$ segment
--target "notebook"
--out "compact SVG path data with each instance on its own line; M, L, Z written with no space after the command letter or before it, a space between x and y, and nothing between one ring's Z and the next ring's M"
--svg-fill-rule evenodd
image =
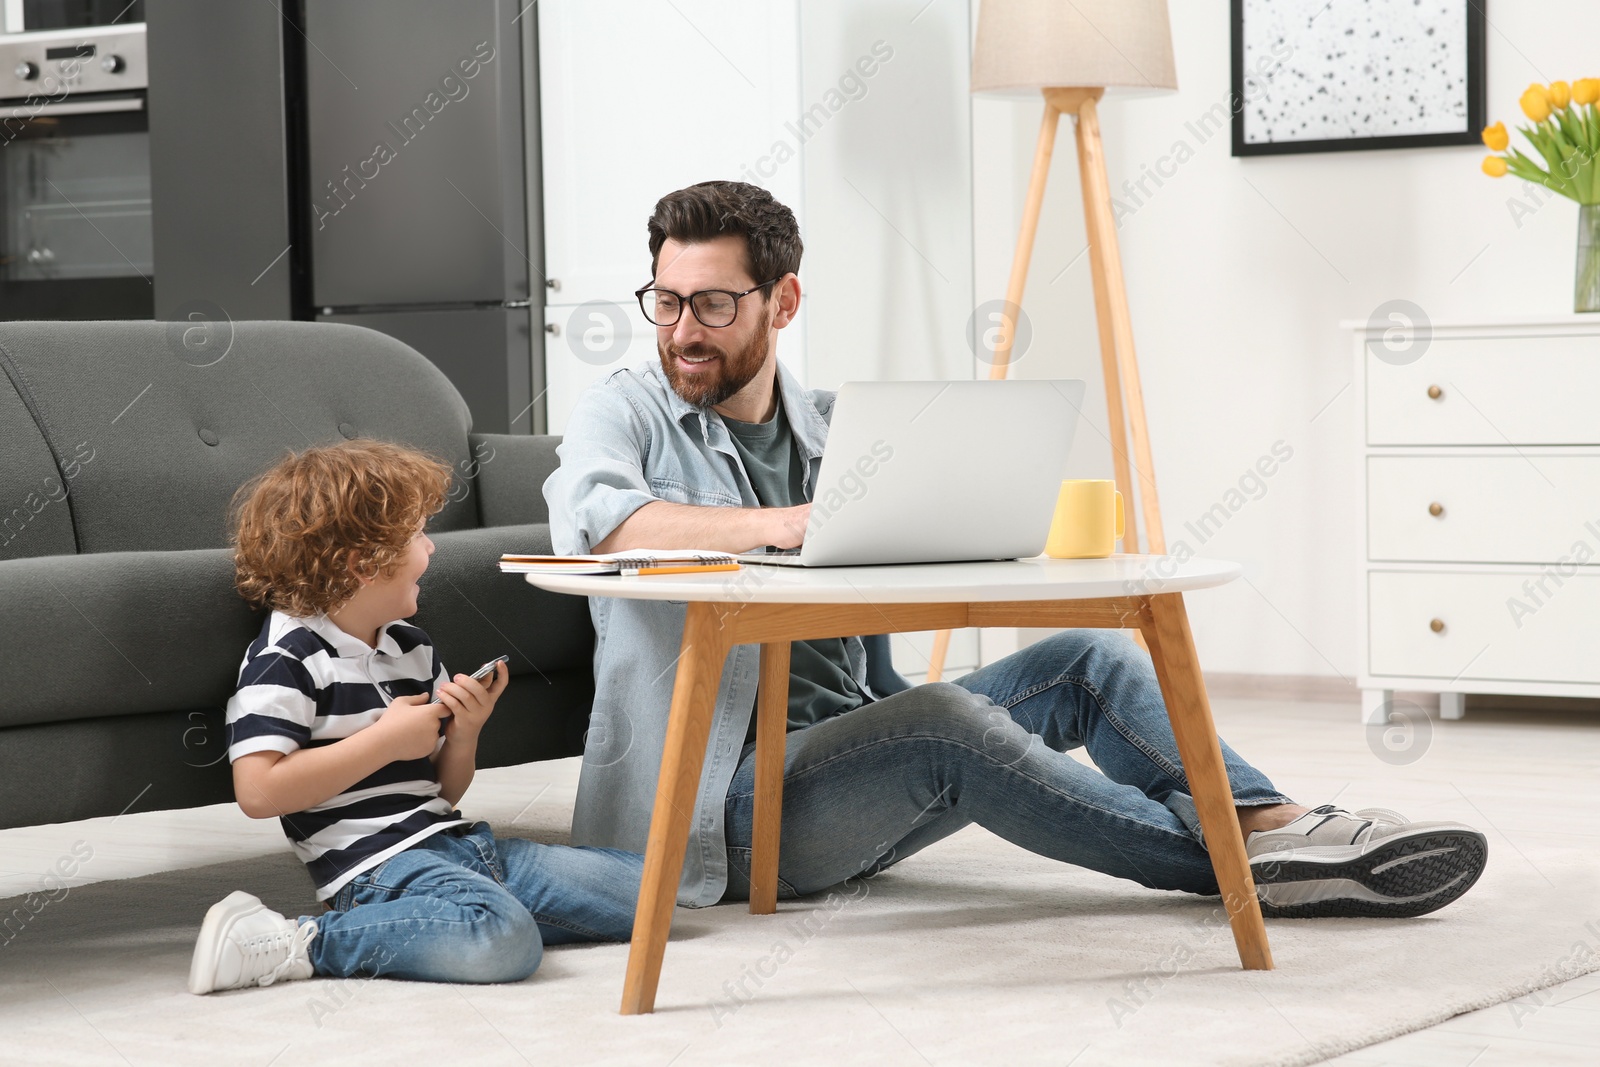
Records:
M704 550L664 549L637 549L621 552L574 556L503 554L499 561L500 571L510 573L586 574L615 574L626 575L657 572L680 573L707 570L733 570L738 568L738 561L731 554Z

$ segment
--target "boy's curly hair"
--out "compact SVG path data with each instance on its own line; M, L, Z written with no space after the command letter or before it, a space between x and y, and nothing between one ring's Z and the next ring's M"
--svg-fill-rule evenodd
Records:
M418 526L444 506L452 476L450 465L430 455L385 441L352 440L293 453L237 489L230 506L230 542L234 552L236 590L250 604L303 618L330 611L358 591L361 584L346 564L352 549L361 573L388 576L403 558Z

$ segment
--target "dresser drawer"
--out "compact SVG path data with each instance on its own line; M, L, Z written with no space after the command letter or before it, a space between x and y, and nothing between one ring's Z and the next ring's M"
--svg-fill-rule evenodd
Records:
M1600 683L1600 574L1584 572L1558 580L1553 574L1373 572L1368 573L1368 661L1371 675L1438 679L1448 682L1486 680Z
M1600 335L1487 338L1433 338L1419 360L1397 366L1378 357L1386 351L1381 340L1367 341L1365 359L1367 442L1376 445L1556 445L1600 443Z
M1367 463L1368 555L1375 561L1538 563L1591 559L1600 564L1600 455L1507 454L1488 456L1369 456Z

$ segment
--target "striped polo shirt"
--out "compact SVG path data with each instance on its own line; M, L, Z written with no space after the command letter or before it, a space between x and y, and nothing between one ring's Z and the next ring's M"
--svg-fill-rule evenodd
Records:
M299 619L274 610L244 656L237 689L226 707L230 762L258 751L291 752L330 744L372 725L397 696L434 693L438 683L449 679L426 632L401 620L382 628L376 649L342 630L324 615ZM309 867L319 901L329 898L356 875L446 827L467 822L441 795L436 768L430 758L393 761L324 803L279 818L296 854Z

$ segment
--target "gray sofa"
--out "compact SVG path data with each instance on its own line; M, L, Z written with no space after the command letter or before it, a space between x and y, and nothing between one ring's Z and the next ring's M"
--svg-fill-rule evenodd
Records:
M244 652L263 622L234 592L224 523L233 490L291 449L360 436L421 447L456 466L452 498L428 528L437 545L414 621L432 635L448 670L466 672L499 653L511 656L511 682L480 744L480 766L508 765L581 753L593 691L591 622L584 599L544 593L494 568L499 553L551 551L541 484L556 464L556 438L473 434L466 405L442 373L413 349L383 334L344 324L245 322L200 327L154 322L0 323L0 828L232 801L223 715Z

